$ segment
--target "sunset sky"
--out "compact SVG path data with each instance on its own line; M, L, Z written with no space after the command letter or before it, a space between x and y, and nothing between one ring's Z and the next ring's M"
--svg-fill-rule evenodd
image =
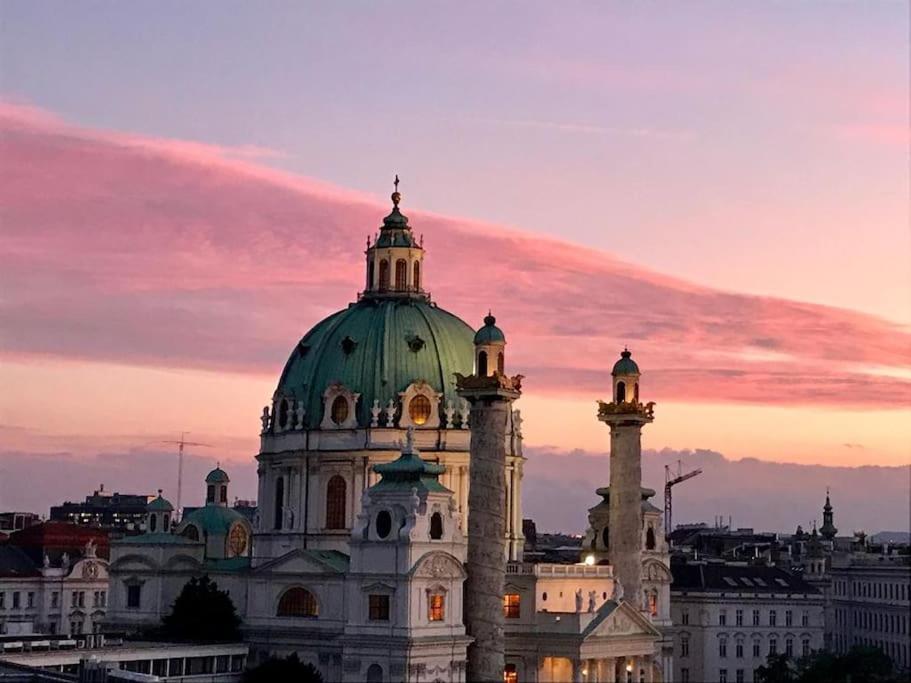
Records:
M157 443L185 431L215 448L198 454L252 466L261 413L292 347L315 322L354 299L363 280L363 245L388 211L392 176L401 175L404 210L427 247L426 281L437 303L477 325L490 306L508 337L511 369L527 375L522 403L528 445L598 452L607 449L607 429L595 420L595 399L608 395L610 367L626 343L644 371L642 395L658 402L657 418L644 435L647 448L711 449L732 458L838 465L904 465L911 462L911 236L909 225L908 3L689 3L679 4L429 3L184 3L2 2L0 18L0 459L34 455L110 456L171 448Z

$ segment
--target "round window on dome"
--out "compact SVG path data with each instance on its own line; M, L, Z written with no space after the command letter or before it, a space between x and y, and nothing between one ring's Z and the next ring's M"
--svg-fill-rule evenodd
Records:
M333 401L331 407L331 420L337 425L341 425L348 419L349 413L349 408L347 399L343 396L337 396Z
M243 555L247 548L248 539L246 530L238 523L230 531L228 542L229 556L237 557Z
M428 420L430 416L432 407L428 398L423 395L416 395L409 403L409 416L414 424L420 426L425 424Z

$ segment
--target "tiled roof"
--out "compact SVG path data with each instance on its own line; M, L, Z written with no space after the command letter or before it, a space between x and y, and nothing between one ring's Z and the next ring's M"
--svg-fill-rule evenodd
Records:
M17 547L9 546L0 546L0 576L9 577L32 576L36 576L40 574L38 567L26 553Z
M776 567L714 563L691 563L683 564L671 563L673 579L671 589L677 591L742 593L747 592L778 593L798 593L815 594L819 591L801 578Z

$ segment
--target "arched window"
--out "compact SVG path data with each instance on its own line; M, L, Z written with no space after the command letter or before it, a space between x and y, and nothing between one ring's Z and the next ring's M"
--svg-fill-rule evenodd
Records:
M443 537L443 522L442 515L438 512L434 512L431 517L430 522L430 538L437 541Z
M197 527L191 524L184 528L184 529L181 533L182 536L192 541L199 541L199 533Z
M336 396L331 405L331 421L337 425L343 425L349 416L349 407L346 397L339 395L341 396Z
M227 503L227 486L220 486L219 489L220 490L219 497L219 502L223 503Z
M318 616L318 605L315 596L309 591L300 587L295 587L286 591L280 598L277 611L277 616L282 617L314 618Z
M327 486L326 505L326 529L342 529L346 528L346 516L345 512L346 504L346 481L341 475L335 475L330 478Z
M647 528L646 539L646 548L649 550L654 550L656 546L656 539L654 530L651 526Z
M425 424L428 420L432 411L432 406L430 400L422 394L418 394L411 399L408 406L410 419L415 425L420 426Z
M477 361L478 368L477 373L479 377L487 376L487 353L484 351L480 351L477 357Z
M415 261L413 265L413 289L416 291L420 291L421 287L421 265L419 261Z
M170 526L170 518L169 513L165 513L163 516L163 523L164 531L168 530Z
M279 425L281 428L285 428L287 424L288 420L289 405L287 399L283 399L280 404L279 409Z
M605 549L609 549L609 528L605 526L602 532L602 544Z
M207 485L207 489L206 500L207 503L215 503L215 489L214 485L209 484L211 485Z
M381 291L389 289L390 278L389 273L389 264L387 260L384 259L380 261L379 272L379 288Z
M374 663L369 666L366 672L366 679L367 683L382 683L383 679L383 668L378 664Z
M506 664L504 668L504 683L517 683L518 679L517 668L515 664Z
M500 374L504 374L505 370L504 356L503 352L499 352L497 359L497 369Z
M621 381L617 383L617 393L616 402L621 403L626 401L626 387L625 382Z
M381 510L377 515L375 521L375 528L378 538L385 539L389 535L392 525L392 521L391 514L385 510Z
M367 273L367 289L371 289L375 287L374 278L374 272L375 270L374 261L371 260L368 264Z
M657 617L658 613L658 599L657 592L653 591L648 595L648 608L649 612L652 617Z
M283 477L278 477L275 484L274 511L274 529L278 530L282 529L284 498L284 481Z
M403 259L396 260L395 269L395 289L398 291L405 291L407 284L407 262Z
M639 400L639 386L637 381L634 385L634 399L637 403Z
M157 528L157 514L151 514L149 521L149 529L150 533L156 532Z

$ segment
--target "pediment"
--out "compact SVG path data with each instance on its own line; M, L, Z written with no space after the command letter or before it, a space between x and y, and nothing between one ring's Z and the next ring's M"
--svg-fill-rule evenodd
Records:
M599 610L599 614L586 630L584 637L590 637L647 636L652 637L661 635L659 630L645 617L627 602L623 601L618 604L608 600Z
M141 554L135 553L119 557L109 565L110 572L115 573L125 573L131 571L139 571L158 570L158 564L153 558Z
M304 575L325 574L329 573L334 574L341 573L338 568L321 559L310 554L306 550L296 549L265 564L261 565L254 570L254 574Z
M411 570L411 574L416 577L425 578L465 578L465 571L461 562L456 558L448 553L440 551L434 551L426 554L419 559Z

